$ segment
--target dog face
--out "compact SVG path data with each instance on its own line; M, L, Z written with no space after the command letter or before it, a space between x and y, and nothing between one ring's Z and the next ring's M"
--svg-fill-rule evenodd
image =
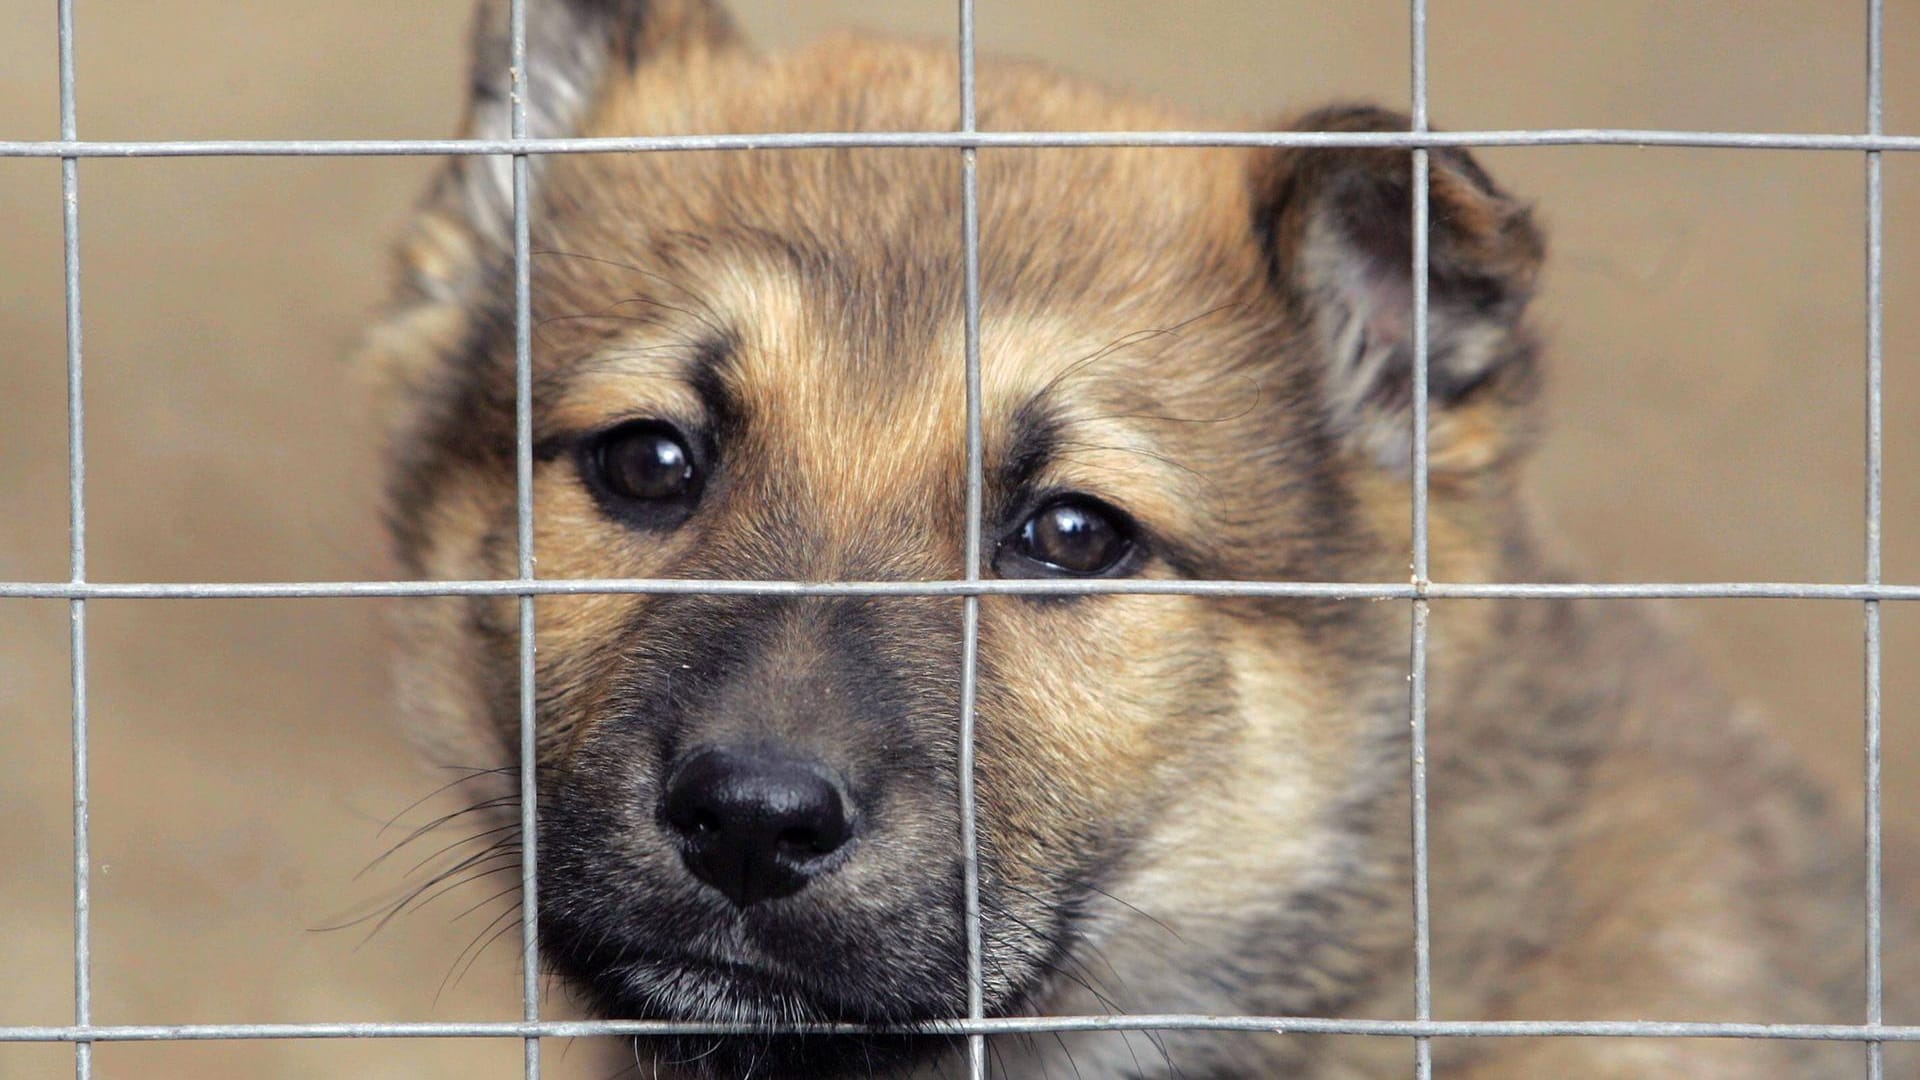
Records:
M956 150L862 149L551 156L535 164L531 191L536 549L540 577L905 581L964 577L967 467L961 173ZM1393 581L1406 577L1410 266L1407 153L1186 149L981 150L982 571L987 577ZM547 957L606 1015L764 1024L797 1020L905 1023L966 1011L958 798L963 600L932 596L578 595L537 601L541 932ZM1404 753L1405 617L1401 605L1195 596L987 596L978 602L977 770L986 1009L1005 1015L1074 1005L1087 952L1151 957L1136 975L1162 1009L1191 1009L1227 992L1301 1010L1336 1002L1365 978L1364 914L1399 871L1383 840ZM515 574L510 194L502 164L470 157L447 167L404 247L401 297L367 351L391 421L391 519L401 561L427 578L492 578ZM938 50L845 39L779 60L752 55L704 4L551 2L533 5L529 91L534 135L943 129L958 115L956 65ZM1452 577L1471 581L1494 558L1535 376L1520 316L1541 250L1526 215L1461 154L1434 153L1432 250L1435 553ZM402 691L424 738L447 754L511 765L517 743L517 609L512 598L438 598L404 608ZM984 67L982 127L1069 130L1191 127L1191 120L1026 66ZM703 1074L833 1075L943 1048L936 1039L691 1039L656 1049ZM468 134L505 134L503 12L483 8ZM1199 969L1279 927L1292 936L1267 970L1189 980L1149 970ZM1350 107L1305 117L1305 129L1404 129L1390 114Z

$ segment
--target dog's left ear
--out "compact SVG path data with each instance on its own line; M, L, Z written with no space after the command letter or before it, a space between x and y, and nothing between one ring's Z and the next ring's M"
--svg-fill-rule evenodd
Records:
M1256 230L1267 247L1270 274L1312 345L1329 425L1348 446L1389 468L1405 468L1412 446L1412 154L1408 150L1364 148L1283 148L1257 156L1252 179ZM1502 191L1466 152L1438 147L1429 153L1429 444L1436 477L1476 471L1506 458L1526 441L1524 437L1538 380L1534 343L1522 320L1543 257L1543 242L1526 207ZM1407 131L1407 118L1375 107L1338 107L1309 114L1292 126L1301 131Z

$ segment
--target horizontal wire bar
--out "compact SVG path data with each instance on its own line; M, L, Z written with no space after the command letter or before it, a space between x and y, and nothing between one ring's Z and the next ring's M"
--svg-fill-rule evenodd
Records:
M614 579L362 580L349 581L153 583L149 582L0 582L0 599L241 599L638 594L799 596L1158 595L1320 599L1767 599L1920 601L1920 585L1776 582L1503 583L1393 583L1133 579L1015 579L915 581L818 581L714 579Z
M1390 148L1571 146L1604 146L1903 152L1920 151L1920 135L1754 132L1571 128L1417 132L1207 131L985 131L816 132L512 139L416 139L0 140L0 158L149 158L153 157L486 155L685 151L881 148L1191 147L1383 147Z
M1076 1032L1193 1030L1418 1038L1712 1038L1847 1042L1920 1042L1920 1026L1646 1021L1479 1021L1342 1019L1310 1017L1173 1014L1136 1014L936 1020L916 1025L807 1024L761 1026L708 1022L617 1020L586 1021L352 1022L150 1025L30 1026L0 1027L0 1043L147 1042L291 1039L417 1038L566 1038L608 1036L722 1035L764 1035L773 1029L785 1034L834 1035L934 1034L960 1036Z

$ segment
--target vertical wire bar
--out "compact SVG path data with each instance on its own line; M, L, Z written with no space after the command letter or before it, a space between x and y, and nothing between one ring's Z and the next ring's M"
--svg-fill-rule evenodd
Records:
M984 1018L984 961L981 923L977 809L975 785L975 736L978 673L979 595L964 597L958 778L963 854L964 919L967 954L967 1018L976 1020ZM966 481L965 580L976 583L981 577L983 452L980 352L979 207L976 148L961 149L964 270L967 476ZM959 66L962 132L977 131L973 0L959 0ZM975 1033L967 1036L969 1078L983 1080L987 1075L985 1036Z
M1430 584L1428 520L1429 440L1428 390L1429 376L1429 204L1429 150L1418 147L1411 152L1411 274L1413 289L1412 332L1413 354L1412 389L1412 578L1417 590ZM1432 999L1427 786L1427 676L1429 601L1421 594L1412 601L1410 673L1410 752L1416 1019L1424 1021L1432 1019ZM1425 0L1410 0L1412 108L1411 127L1420 134L1428 131L1427 12ZM1430 1080L1432 1073L1431 1043L1427 1037L1415 1038L1415 1073L1418 1080Z
M523 1020L537 1023L540 1011L538 919L537 830L536 641L534 596L525 592L518 597L519 635L519 777L521 853L521 947ZM535 569L532 461L532 371L529 194L529 158L523 151L512 157L514 319L515 323L516 495L517 571L522 581L533 579ZM527 0L509 0L511 118L510 133L514 141L527 138ZM524 1041L524 1077L537 1080L541 1072L539 1036L530 1034Z
M77 1027L91 1026L91 945L89 752L86 600L70 599L70 639L72 707L74 1014ZM71 582L81 585L86 577L84 402L77 157L62 157L64 276L67 344L70 568ZM72 0L59 0L57 17L60 125L63 142L77 140ZM84 1039L75 1041L75 1075L80 1080L92 1077L92 1042Z
M1869 151L1865 155L1867 228L1866 243L1867 371L1866 402L1865 582L1878 586L1882 573L1883 362L1883 251L1884 217L1881 152ZM1883 864L1882 835L1882 646L1880 601L1864 601L1866 895L1865 899L1867 1023L1876 1026L1883 1022ZM1867 125L1869 135L1883 134L1884 77L1883 72L1884 0L1868 0L1867 55ZM1865 1043L1868 1080L1882 1080L1884 1073L1884 1043L1871 1039Z

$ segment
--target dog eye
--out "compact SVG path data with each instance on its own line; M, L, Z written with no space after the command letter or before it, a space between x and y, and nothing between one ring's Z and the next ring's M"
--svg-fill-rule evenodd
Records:
M1131 524L1122 513L1096 500L1081 496L1066 496L1047 503L1027 519L1011 540L1015 553L1051 572L1080 576L1105 574L1120 565L1134 549Z
M659 421L644 420L625 423L597 437L588 454L588 462L605 490L619 499L644 502L685 501L697 493L699 476L694 457L686 441L673 427Z

